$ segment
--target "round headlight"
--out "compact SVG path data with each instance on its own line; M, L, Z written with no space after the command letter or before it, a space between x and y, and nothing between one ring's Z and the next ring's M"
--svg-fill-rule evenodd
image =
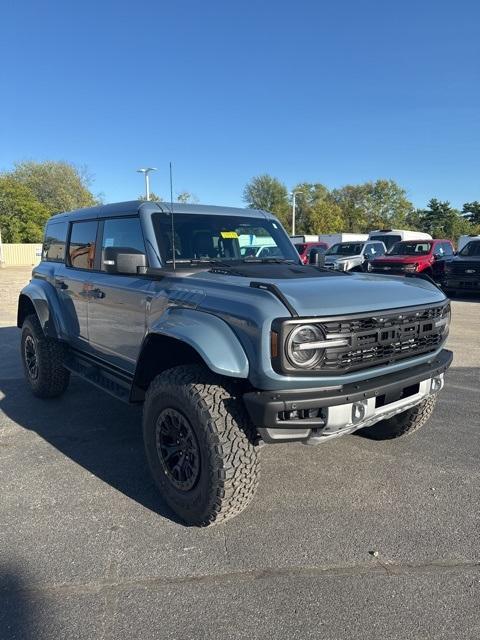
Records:
M300 325L293 329L288 337L286 345L286 350L289 361L296 367L307 368L312 368L319 362L323 355L324 349L312 348L308 349L308 343L313 343L324 340L325 338L320 328L314 325Z

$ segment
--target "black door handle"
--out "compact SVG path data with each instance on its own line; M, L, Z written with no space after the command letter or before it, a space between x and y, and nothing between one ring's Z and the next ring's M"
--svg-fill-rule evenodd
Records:
M91 290L91 296L97 299L104 299L106 294L98 288Z

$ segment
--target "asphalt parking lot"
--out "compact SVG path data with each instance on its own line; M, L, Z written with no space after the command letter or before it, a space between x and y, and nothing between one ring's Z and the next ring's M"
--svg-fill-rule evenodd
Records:
M19 331L14 327L17 291L28 278L29 270L2 269L0 277L0 639L116 638L227 639L231 638L414 639L480 638L480 300L454 300L450 345L456 357L432 420L413 437L391 442L375 442L353 435L316 447L280 445L262 448L262 478L256 500L242 515L224 525L207 529L188 528L176 523L153 486L144 464L139 408L124 405L74 377L63 398L45 402L30 395L23 380L19 356Z

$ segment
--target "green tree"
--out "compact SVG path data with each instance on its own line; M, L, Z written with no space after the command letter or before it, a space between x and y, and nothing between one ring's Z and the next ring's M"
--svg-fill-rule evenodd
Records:
M366 191L364 185L347 185L332 191L332 199L341 209L343 218L345 222L345 226L344 230L350 232L360 232L365 230L368 226L366 212L366 201L365 203Z
M476 225L480 225L480 202L474 201L475 202L465 203L463 206L462 213L471 223Z
M160 202L164 200L154 192L151 191L149 195L150 196L149 199L151 201L158 201ZM141 195L139 195L137 199L142 201L146 201L145 193Z
M245 186L243 194L243 199L248 207L267 210L275 214L289 231L291 227L291 218L287 187L277 179L269 175L265 174L251 178L249 183Z
M182 203L198 203L198 198L193 194L187 191L184 191L177 193L177 202Z
M296 194L296 232L300 234L306 234L311 233L316 234L336 232L342 230L345 224L341 209L333 200L329 191L325 186L319 183L301 183L294 187Z
M472 232L472 227L471 223L460 215L459 211L451 207L449 201L440 201L433 197L429 202L426 209L419 211L422 230L427 232L436 238L448 238L456 241L460 235L468 234Z
M0 227L3 242L10 243L32 243L42 241L44 224L51 214L45 206L39 203L30 189L9 176L0 176Z
M15 164L14 169L8 175L29 189L37 200L52 214L56 213L94 205L100 202L99 198L94 196L90 190L92 179L85 168L80 168L68 162L45 161L41 162L28 161Z
M380 228L391 227L398 227L403 228L408 225L408 221L414 210L412 203L408 200L405 190L392 180L380 179L374 182L369 182L357 185L347 185L332 192L332 197L341 209L346 225L346 230L354 232L365 232Z
M377 228L393 227L396 228L405 228L409 216L414 209L413 205L407 198L405 190L392 180L380 179L374 182L370 182L363 185L365 189L365 215L367 222L367 231Z

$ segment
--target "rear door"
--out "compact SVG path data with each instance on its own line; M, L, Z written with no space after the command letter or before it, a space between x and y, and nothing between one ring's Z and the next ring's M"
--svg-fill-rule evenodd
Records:
M88 318L87 309L91 286L91 276L96 266L97 255L96 251L98 228L98 220L77 221L71 224L65 267L62 272L57 272L55 284L58 290L67 321L69 336L71 343L82 348L88 345Z
M89 345L107 361L128 371L133 371L146 329L146 309L151 283L146 279L134 274L112 273L111 261L105 258L105 250L111 247L145 253L145 245L139 216L105 219L101 224L99 235L99 270L92 275L92 283L88 309Z

